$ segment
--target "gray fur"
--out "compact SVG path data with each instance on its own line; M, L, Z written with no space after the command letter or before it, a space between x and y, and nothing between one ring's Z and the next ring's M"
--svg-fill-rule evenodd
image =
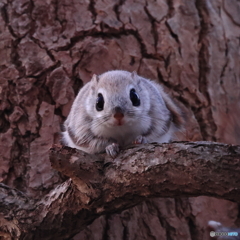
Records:
M126 71L115 70L104 73L98 77L94 75L91 81L84 86L79 92L73 104L68 117L64 124L65 130L63 133L63 142L68 146L82 150L89 153L96 153L103 152L107 149L107 153L115 158L119 148L130 145L138 139L144 139L144 142L169 142L177 126L181 125L182 121L181 112L159 85L154 82L139 76L135 73L131 73ZM133 87L140 98L141 104L137 107L132 105L130 98L130 91ZM123 125L119 126L115 124L116 120L113 116L117 108L122 110L123 116ZM96 110L96 101L98 93L102 94L104 98L104 108L101 112ZM172 120L176 119L175 124Z

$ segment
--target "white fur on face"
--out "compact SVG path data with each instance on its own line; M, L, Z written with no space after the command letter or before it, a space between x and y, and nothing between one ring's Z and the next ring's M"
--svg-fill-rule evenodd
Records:
M69 115L65 123L66 128L69 128L70 134L64 131L63 137L67 145L92 153L96 152L103 151L107 145L112 143L112 141L116 142L121 146L126 146L132 143L135 139L141 135L145 137L148 142L158 142L160 143L169 141L174 131L174 125L170 117L171 113L166 106L165 101L166 95L161 88L157 84L139 76L123 71L116 70L104 73L97 78L96 77L90 82L85 85L80 91L74 102ZM134 106L130 98L130 90L134 88L140 99L140 106ZM96 108L96 102L99 93L103 94L104 102L104 109L99 111ZM120 126L114 116L116 107L120 107L124 116L120 121Z
M96 117L93 122L91 127L91 131L97 136L116 139L116 140L125 144L131 142L139 135L150 127L151 121L149 116L146 117L149 106L144 105L144 101L140 93L139 94L141 103L139 107L133 106L130 97L130 90L135 87L131 86L127 86L124 90L115 93L114 95L103 88L100 88L97 92L102 94L104 98L104 109L101 111L97 111L94 106L93 110L96 114ZM118 127L116 119L114 117L115 110L114 112L115 107L121 107L123 111L124 116L122 120L122 125ZM101 124L101 127L98 127L98 124ZM149 96L145 95L146 99ZM145 116L144 118L141 116Z

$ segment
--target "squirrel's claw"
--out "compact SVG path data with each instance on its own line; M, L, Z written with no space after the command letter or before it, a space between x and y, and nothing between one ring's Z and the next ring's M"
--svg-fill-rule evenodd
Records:
M145 136L144 138L142 135L139 135L135 140L133 143L134 144L146 144L148 142Z
M120 150L119 149L119 145L117 143L113 143L109 145L105 148L106 152L110 157L115 158L118 154Z

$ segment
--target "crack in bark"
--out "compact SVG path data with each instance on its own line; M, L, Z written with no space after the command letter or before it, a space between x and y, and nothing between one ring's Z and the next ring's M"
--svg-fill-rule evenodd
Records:
M167 0L166 2L169 8L168 14L168 18L171 18L174 14L175 10L174 5L174 0Z
M229 59L227 58L225 63L222 69L220 76L220 85L224 93L225 99L225 103L228 103L227 99L226 95L227 97L227 92L224 85L223 79L225 75L226 68L227 68L229 63Z
M58 14L59 8L58 10L58 5L59 1L57 0L52 0L52 4L54 5L54 9L55 19L60 24L62 28L63 29L61 29L63 33L64 30L64 22L65 24L66 20L60 20Z
M189 217L188 220L188 224L189 230L191 237L191 239L195 239L195 235L196 236L200 235L196 233L196 227L194 223L194 222L196 222L191 219L195 217L193 216L191 217Z
M240 23L234 19L233 15L230 13L229 12L228 10L227 12L226 5L225 4L230 4L227 0L227 3L226 2L226 0L222 0L223 2L223 8L225 12L231 20L235 25L240 26ZM240 6L239 4L239 8L240 10Z
M27 136L20 136L18 127L13 134L16 138L16 139L13 144L12 151L15 154L12 156L12 160L8 175L6 179L5 183L9 185L12 185L21 191L26 191L26 187L27 182L26 178L27 174L27 167L21 169L21 172L19 172L17 166L21 165L24 161L27 164L26 158L24 158L24 153L25 151L29 153L27 157L30 157L30 150L29 152L30 146L30 137L27 141L26 140ZM23 141L26 141L26 143L23 147L22 145ZM15 177L15 181L11 182L13 181L10 179L14 179Z
M108 214L104 216L105 218L105 225L103 229L104 231L103 232L102 239L107 240L112 240L110 239L109 238L108 232L110 228L110 226L108 220L109 219L109 215Z
M129 237L129 232L126 226L125 225L124 223L123 225L123 239L128 239Z
M55 51L65 51L69 50L73 47L80 41L84 40L87 37L99 38L106 39L116 37L114 38L119 38L122 36L126 36L131 35L135 37L139 44L140 45L141 55L143 58L159 60L163 60L163 56L162 58L161 54L156 53L156 54L147 53L147 49L140 35L137 31L130 29L126 30L123 28L121 28L118 32L114 31L103 32L94 30L80 32L82 33L78 35L72 38L71 37L70 43L63 47L58 47L60 48L55 49Z
M222 70L221 72L219 82L220 80L220 85L224 93L224 97L226 105L228 105L227 91L226 90L224 84L223 79L225 75L225 72L227 68L229 63L229 59L228 54L229 53L228 46L228 40L226 36L226 32L224 26L223 29L224 33L225 49L225 60L226 58L224 66L223 65ZM220 8L220 12L219 14L222 21L222 12Z
M208 85L208 74L210 70L208 65L209 59L208 41L207 38L209 28L208 25L208 17L209 13L206 4L206 0L196 0L195 3L196 7L200 20L201 29L199 35L199 41L198 41L201 45L198 58L199 64L199 89L201 93L205 96L208 101L208 107L206 105L204 110L203 107L198 108L193 112L199 124L200 129L204 140L209 140L216 141L216 137L215 135L217 128L212 115L211 104L211 99L209 95L207 87ZM203 114L203 110L207 111L207 120Z
M177 99L181 101L179 102L182 102L186 107L190 106L188 102L188 99L186 99L182 96L183 90L187 91L186 90L185 88L184 90L180 84L175 85L170 83L169 81L164 79L162 74L160 68L157 68L157 70L158 78L163 85L167 88L172 90L177 93L178 93L178 95ZM168 66L168 64L167 66L169 59L164 60L165 64L166 70ZM187 93L193 97L193 100L196 96L195 95L190 93L190 92Z
M18 38L18 37L15 33L12 27L11 26L9 20L8 11L7 7L8 9L8 4L5 4L1 9L1 15L4 21L6 26L8 29L10 33L14 38Z
M120 12L119 8L123 5L125 5L123 4L127 1L125 0L119 0L118 4L114 5L113 9L116 15L118 21L122 23L121 19L120 18Z
M149 223L148 223L143 219L142 218L142 222L144 226L144 228L148 237L148 240L159 240L157 239L156 238L156 237L152 235L150 225L149 227Z
M97 13L95 7L95 1L94 0L90 0L90 2L88 6L88 10L91 12L92 16L92 22L94 25L97 17Z
M0 11L1 9L1 15L3 19L4 23L5 21L5 26L8 26L9 24L9 20L7 8L7 4L5 4L1 7Z
M11 63L15 66L19 73L19 78L26 76L25 68L22 66L22 62L20 61L20 57L17 50L18 48L18 46L21 40L21 38L14 40L12 40L11 53Z
M155 53L156 51L157 53L157 46L159 38L158 37L158 33L156 24L156 20L151 14L148 10L147 5L148 7L148 3L146 0L146 5L144 6L144 10L148 17L150 22L151 22L151 31L153 36L154 42Z
M178 51L181 57L182 57L181 48L181 44L179 40L178 35L174 33L167 21L165 23L168 29L170 34L174 40L175 40L178 45Z

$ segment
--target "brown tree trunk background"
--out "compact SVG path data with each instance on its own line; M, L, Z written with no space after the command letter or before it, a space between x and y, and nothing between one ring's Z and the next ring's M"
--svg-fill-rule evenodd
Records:
M178 134L179 140L209 140L227 143L240 144L239 102L240 94L240 2L236 0L166 0L150 1L118 0L113 1L75 0L48 1L44 0L1 0L0 5L0 149L0 180L7 185L18 189L31 197L38 199L66 179L50 166L49 149L53 143L59 143L60 127L68 113L75 96L82 85L90 80L93 73L99 74L112 69L135 70L142 76L156 80L172 95L185 111L187 120L186 130ZM229 227L240 226L239 206L233 202L207 197L195 198L159 198L148 200L135 207L120 213L102 216L73 238L75 240L125 240L129 239L192 240L209 239L209 234L206 228L208 220L216 220Z

